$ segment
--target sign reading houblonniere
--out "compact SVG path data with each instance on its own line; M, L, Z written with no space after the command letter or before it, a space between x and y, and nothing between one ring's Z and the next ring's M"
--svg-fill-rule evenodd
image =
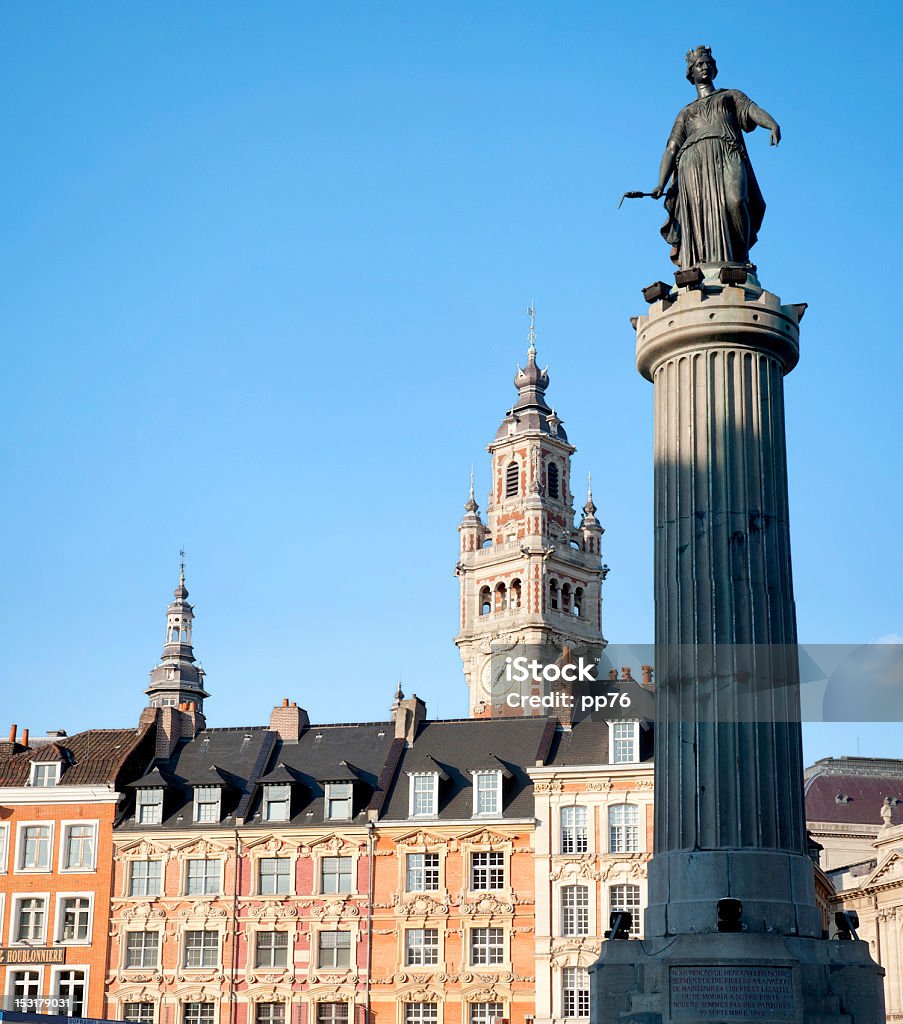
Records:
M66 962L66 947L0 947L0 966L29 964L60 964Z

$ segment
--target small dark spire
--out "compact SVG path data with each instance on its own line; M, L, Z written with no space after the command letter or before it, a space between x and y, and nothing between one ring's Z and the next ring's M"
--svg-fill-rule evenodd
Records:
M187 599L189 593L185 585L185 552L183 548L179 551L180 559L180 571L179 584L174 591L174 596L179 600L183 600Z

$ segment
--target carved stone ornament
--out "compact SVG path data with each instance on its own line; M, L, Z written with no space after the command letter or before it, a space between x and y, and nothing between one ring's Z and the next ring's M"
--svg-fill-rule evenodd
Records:
M164 910L149 903L143 903L133 906L124 908L121 913L122 919L126 921L158 921L165 920L166 916Z
M366 845L363 841L354 841L335 832L305 843L302 848L307 851L327 851L332 854L347 851L362 851Z
M611 791L612 787L612 779L591 780L585 787L587 792L594 793L607 793Z
M601 876L595 867L595 860L593 854L583 854L576 857L570 856L560 859L556 858L553 862L550 872L551 880L572 879L584 879L590 881L596 880Z
M400 903L396 906L396 913L407 918L414 917L447 916L449 912L448 904L421 894Z
M311 911L311 916L317 919L332 918L355 918L360 916L360 908L352 902L340 899L332 899L317 905Z
M179 919L206 919L211 918L222 919L227 916L226 910L209 900L201 900L192 905L183 907L178 913Z
M468 916L483 915L493 916L498 915L507 915L513 913L514 907L512 903L504 901L492 894L488 893L478 897L470 902L462 902L460 909L461 913Z
M415 847L438 846L448 846L448 837L443 836L421 829L415 831L402 836L396 839L396 846Z
M252 919L277 919L294 918L298 916L298 906L288 901L277 901L253 906L248 910L248 916Z
M323 987L310 990L308 994L311 1002L348 1002L353 999L353 995L343 991L337 986Z
M474 992L468 993L465 998L467 1002L479 1003L484 1002L500 1002L504 999L495 987L485 987Z
M513 844L513 841L518 838L517 836L507 835L496 832L489 829L482 829L472 833L464 835L460 837L461 842L471 845L483 845L497 849L501 846Z
M424 1002L436 1002L441 1001L441 997L439 993L434 992L425 987L421 987L403 992L399 994L400 1000L405 1003Z

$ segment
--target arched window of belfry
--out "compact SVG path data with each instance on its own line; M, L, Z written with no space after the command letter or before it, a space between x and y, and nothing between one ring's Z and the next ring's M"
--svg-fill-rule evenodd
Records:
M582 614L584 592L582 587L577 587L574 592L573 607L573 613L576 617L580 617Z
M549 604L552 609L558 610L560 606L559 597L559 583L554 579L549 582Z
M522 587L520 579L514 579L511 584L509 599L509 607L514 610L520 608L522 597Z
M558 500L560 495L559 490L559 468L554 462L549 464L547 471L547 492L549 497Z
M570 583L565 583L562 587L561 594L562 610L567 613L572 612L572 595Z
M519 491L519 468L517 462L512 462L507 466L506 473L506 481L505 496L510 497L517 496Z
M492 609L491 589L487 586L485 586L480 590L479 599L479 615L487 615L491 613Z
M497 612L506 610L507 606L507 588L504 582L497 583L495 590L495 610Z

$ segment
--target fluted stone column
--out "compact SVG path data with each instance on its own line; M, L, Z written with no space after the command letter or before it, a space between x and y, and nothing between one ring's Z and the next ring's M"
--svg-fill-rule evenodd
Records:
M805 833L795 622L789 538L783 378L798 361L798 323L805 306L785 306L750 277L746 285L683 289L656 303L637 322L637 366L655 387L655 586L657 697L655 855L650 868L650 900L645 934L661 935L709 930L713 925L717 899L730 895L743 900L745 929L817 936L821 930Z

